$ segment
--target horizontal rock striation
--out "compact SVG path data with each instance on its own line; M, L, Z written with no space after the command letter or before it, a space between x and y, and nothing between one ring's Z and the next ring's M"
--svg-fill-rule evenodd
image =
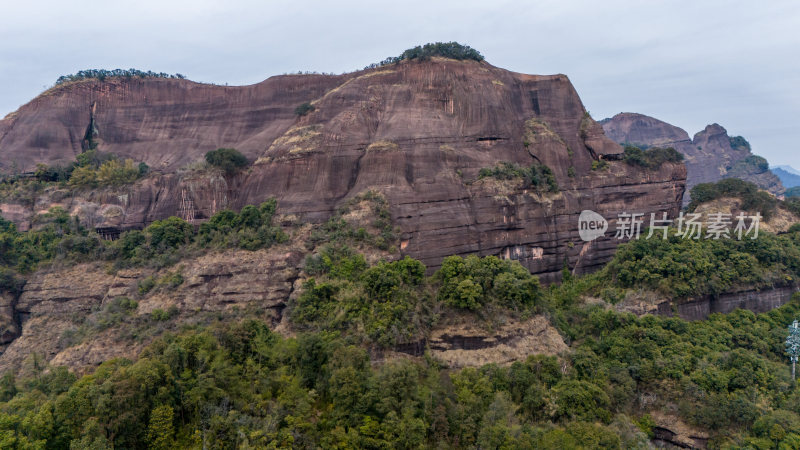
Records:
M705 296L678 303L673 306L668 301L658 305L658 313L664 315L671 315L674 313L685 320L703 320L713 313L721 313L726 314L738 309L745 309L757 313L767 312L789 302L794 294L798 291L798 286L792 285L758 289L747 289L723 293L716 296Z

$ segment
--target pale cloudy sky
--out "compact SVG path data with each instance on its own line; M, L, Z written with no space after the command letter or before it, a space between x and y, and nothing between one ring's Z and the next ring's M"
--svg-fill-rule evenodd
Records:
M800 169L800 126L800 1L564 1L426 1L382 2L378 1L226 0L141 0L129 2L96 1L0 0L0 117L12 111L52 84L58 76L89 68L133 68L184 74L196 81L236 84L256 83L272 75L303 70L338 73L357 69L424 42L455 40L478 49L494 65L520 72L540 74L564 73L569 76L593 116L598 120L622 111L642 112L682 127L691 135L714 121L751 141L755 153L765 156L772 164L791 164Z

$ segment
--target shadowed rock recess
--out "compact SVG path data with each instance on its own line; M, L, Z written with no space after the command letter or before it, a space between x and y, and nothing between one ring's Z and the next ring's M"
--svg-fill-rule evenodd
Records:
M191 204L191 217L200 222L223 208L237 209L276 196L280 211L314 223L326 220L344 201L371 188L383 192L389 203L393 221L400 232L400 255L410 255L434 269L447 255L490 254L516 259L546 282L556 280L565 264L575 273L590 272L609 260L618 242L613 236L614 221L607 236L586 244L578 236L578 214L587 208L613 220L620 212L650 213L664 211L676 214L684 193L686 174L684 165L667 163L651 171L615 160L622 147L606 138L600 125L590 118L568 78L563 75L542 76L513 73L482 62L435 58L425 62L412 61L341 75L280 75L255 85L238 87L216 86L175 79L115 78L69 82L50 89L0 122L0 171L32 171L37 163L56 164L71 161L83 149L87 128L94 127L98 149L146 163L153 169L148 177L116 193L88 192L70 195L55 202L93 226L136 228L180 212ZM478 178L479 171L505 161L528 167L537 161L553 169L559 191L542 193L521 183ZM253 165L238 175L206 179L178 170L218 147L236 147ZM24 228L35 214L50 206L39 201L32 205L0 204L6 216ZM307 102L315 107L307 115L295 115L295 108ZM592 161L610 159L608 167L592 170Z

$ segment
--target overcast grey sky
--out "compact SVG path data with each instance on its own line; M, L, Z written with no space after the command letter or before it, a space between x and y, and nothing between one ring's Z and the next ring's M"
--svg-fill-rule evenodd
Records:
M624 111L644 113L684 128L691 135L714 121L751 141L755 153L765 156L773 165L790 164L800 169L797 122L800 116L800 2L794 1L557 1L423 1L385 2L373 1L139 0L133 2L41 0L0 0L0 117L18 108L54 82L58 76L89 68L133 68L184 74L196 81L236 84L256 83L272 75L302 70L338 73L358 69L420 43L455 40L478 49L494 65L515 71L538 74L566 73L593 115L597 120Z

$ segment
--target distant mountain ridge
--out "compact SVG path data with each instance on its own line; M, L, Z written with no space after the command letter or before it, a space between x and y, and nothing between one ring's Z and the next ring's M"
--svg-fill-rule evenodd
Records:
M783 195L785 190L780 178L770 171L767 161L751 152L750 144L741 136L729 136L726 129L716 123L709 125L690 139L688 134L685 130L655 118L636 113L620 113L611 118L604 119L600 121L606 135L617 143L635 145L641 147L673 147L684 155L687 168L687 188L683 203L688 204L690 188L700 183L713 182L726 178L740 178L753 183L777 196Z
M800 186L800 174L795 170L789 166L780 166L770 169L781 181L784 187L788 188Z
M776 169L781 169L792 174L800 176L800 171L799 171L791 166L787 165L779 165L774 167Z

